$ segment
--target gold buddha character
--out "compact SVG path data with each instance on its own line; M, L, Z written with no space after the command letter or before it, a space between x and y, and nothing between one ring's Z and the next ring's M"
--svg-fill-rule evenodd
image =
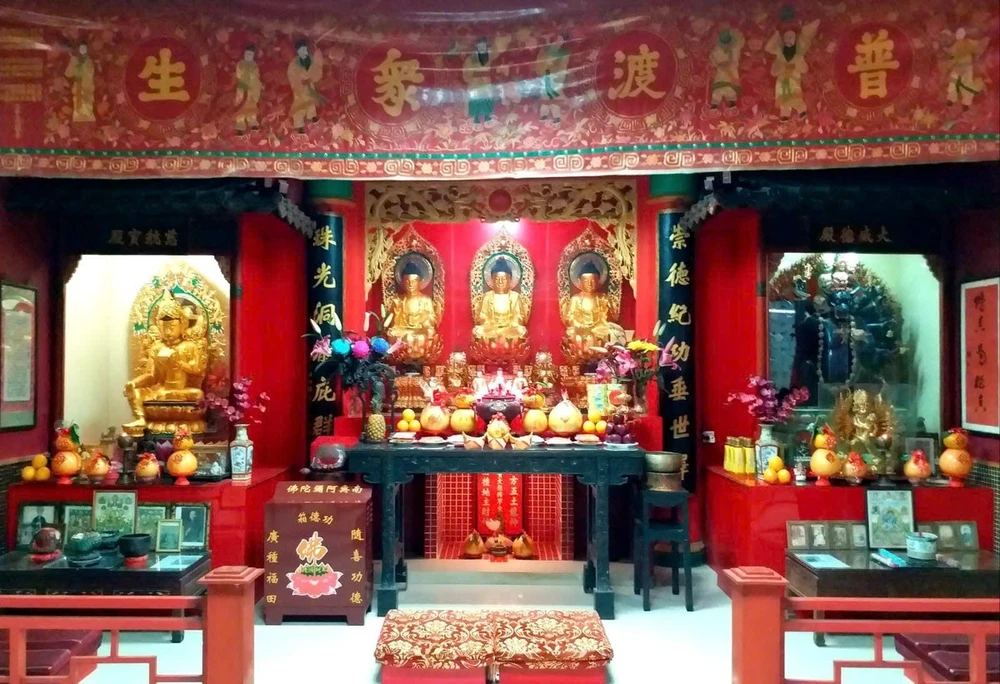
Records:
M185 418L193 418L186 424L203 428L203 411L195 406L204 396L202 386L208 367L207 328L200 319L192 325L195 316L180 304L168 289L155 310L155 329L148 332L152 340L147 352L142 373L125 384L124 392L136 420L123 426L128 432L141 431L147 424L147 403L173 403L186 405L180 414ZM174 420L175 414L162 416L167 420ZM161 405L153 411L159 413L165 411ZM150 425L154 432L162 428L157 425ZM158 420L161 416L149 416L153 420Z
M566 334L567 340L579 348L585 349L591 346L600 346L607 342L612 329L609 323L610 306L607 295L600 291L600 273L594 263L587 263L581 270L577 282L580 291L575 294L564 304L563 317L567 323Z
M394 299L392 306L392 325L388 330L388 335L392 343L400 340L405 344L411 358L419 358L431 351L430 343L435 341L437 337L436 327L437 315L433 299L422 291L427 284L416 264L410 262L402 271L400 281L400 295Z
M527 335L526 321L527 315L527 301L519 292L512 290L512 269L506 258L500 257L494 263L490 272L491 277L490 288L484 295L475 316L475 325L473 329L473 337L478 340L525 340Z

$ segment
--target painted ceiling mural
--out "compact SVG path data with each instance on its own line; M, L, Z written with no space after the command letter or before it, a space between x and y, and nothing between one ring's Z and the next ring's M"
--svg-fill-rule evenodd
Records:
M899 164L1000 158L1000 10L995 2L920 0L879 3L868 0L718 3L683 0L635 5L596 0L577 9L529 7L498 12L398 11L385 4L287 2L197 3L181 0L157 11L134 2L39 2L0 2L0 174L56 176L295 176L303 178L470 178Z

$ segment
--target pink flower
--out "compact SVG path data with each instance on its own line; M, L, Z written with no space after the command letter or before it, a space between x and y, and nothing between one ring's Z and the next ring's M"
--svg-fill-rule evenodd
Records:
M597 378L600 383L610 383L613 379L614 374L610 364L607 360L600 360L596 369L596 374Z
M614 360L617 366L618 376L621 377L629 375L638 365L635 360L629 352L626 350L624 351L620 351L615 355Z
M672 354L672 349L675 343L675 338L672 337L663 347L659 359L659 367L668 368L672 370L680 370L679 364Z
M314 361L324 361L332 356L331 338L328 334L315 341L309 357Z
M390 347L386 354L388 356L390 356L405 345L402 339L397 339Z
M357 339L352 346L352 353L355 358L362 359L366 358L370 352L370 346L367 340L363 339Z

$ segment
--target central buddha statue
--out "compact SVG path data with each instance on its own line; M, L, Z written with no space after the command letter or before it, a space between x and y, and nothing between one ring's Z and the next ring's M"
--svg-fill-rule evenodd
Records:
M412 263L408 263L402 271L399 286L401 291L392 304L391 309L393 315L392 324L387 332L391 342L402 341L405 345L405 349L402 353L410 360L432 361L438 350L438 337L436 329L437 313L433 299L423 292L426 283L418 267Z
M567 324L566 333L568 340L583 349L593 346L600 346L606 343L611 334L611 328L609 324L610 303L606 294L600 291L600 273L594 263L588 263L581 269L578 281L579 292L573 295L565 305L562 315Z
M151 339L143 363L142 373L125 384L124 392L136 420L122 427L128 434L142 434L144 428L149 427L153 433L172 433L182 426L194 433L205 432L204 411L198 404L204 397L202 386L208 367L207 327L202 320L180 304L172 292L166 289L155 311L155 327L147 332Z
M527 329L525 325L527 317L527 303L525 298L518 292L511 289L513 272L507 258L501 257L496 259L490 271L490 289L484 293L479 308L475 316L475 325L473 329L473 337L479 341L505 340L512 341L525 341L527 336Z

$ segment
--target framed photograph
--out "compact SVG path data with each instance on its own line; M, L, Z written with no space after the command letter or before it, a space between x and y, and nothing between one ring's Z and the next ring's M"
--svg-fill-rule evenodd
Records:
M75 534L89 531L92 529L93 515L93 509L91 505L82 504L68 504L63 507L64 538L67 540Z
M906 535L915 531L913 512L912 489L868 489L866 493L868 534L869 546L874 549L887 548L885 549L906 548Z
M790 521L786 523L787 531L787 545L789 549L803 550L808 548L808 537L806 525L800 522L794 522Z
M207 506L199 505L175 505L172 517L183 522L183 533L181 544L182 549L203 549L207 548L209 517L209 510Z
M959 547L962 550L979 550L978 533L977 523L973 521L963 521L957 523Z
M134 532L137 506L137 493L133 491L96 490L93 495L93 529L98 532L113 531L122 534L130 534Z
M961 284L960 312L961 410L961 427L970 431L1000 436L1000 276Z
M40 503L21 504L18 520L18 526L17 547L24 549L29 547L34 536L42 527L56 525L56 505Z
M36 425L37 405L37 292L34 288L0 281L0 431L33 429Z
M829 549L829 531L826 523L818 522L808 523L810 541L809 548L814 549Z
M938 538L938 548L942 550L954 550L958 548L959 541L955 531L955 527L951 524L947 523L939 523L935 525Z
M829 524L829 536L830 548L834 550L851 550L852 544L851 527L849 523L843 522L835 522Z
M931 465L932 472L936 473L937 469L936 466L937 456L940 452L937 445L937 439L930 433L904 438L904 455L908 456L914 450L919 449L923 451L928 461Z
M168 507L164 505L140 505L137 510L135 532L149 534L151 538L155 540L157 531L157 526L160 521L168 518Z
M158 553L177 553L181 552L182 520L162 520L157 523L155 539L155 551Z
M934 526L930 524L921 524L917 526L917 531L923 534L937 534Z
M198 464L196 472L189 479L207 481L220 481L231 476L229 456L229 445L225 443L196 444L192 450L197 459Z
M851 523L851 544L853 549L862 550L866 550L868 547L868 542L867 527L865 523Z

